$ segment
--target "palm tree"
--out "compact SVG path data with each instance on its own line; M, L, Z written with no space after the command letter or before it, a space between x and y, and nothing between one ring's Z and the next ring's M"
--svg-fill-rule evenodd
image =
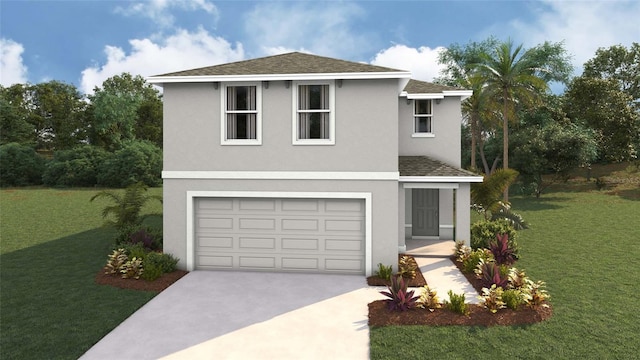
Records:
M509 120L513 121L518 104L531 103L537 100L540 95L548 90L547 80L538 74L544 71L545 59L537 52L538 48L523 51L523 45L515 47L512 41L508 40L497 45L493 53L482 56L482 61L477 66L484 79L485 91L491 93L500 104L502 108L503 152L503 169L509 169L508 145L509 137ZM505 203L508 202L508 189L505 189L503 198Z

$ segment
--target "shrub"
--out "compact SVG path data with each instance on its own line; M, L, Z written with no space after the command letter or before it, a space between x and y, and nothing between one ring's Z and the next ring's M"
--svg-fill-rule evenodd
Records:
M518 259L517 250L512 247L512 243L509 242L508 234L496 234L496 240L490 243L490 250L497 264L501 265L503 264L507 265L511 265Z
M540 307L549 307L545 303L550 297L547 291L543 288L546 286L544 282L540 281L534 282L531 280L527 280L527 284L523 289L524 298L526 305L532 308L536 309Z
M454 294L450 289L448 292L449 297L449 301L445 301L445 307L450 311L464 315L469 315L469 306L465 302L465 294Z
M163 273L170 273L176 270L178 261L178 259L169 254L167 254L156 252L149 252L144 259L145 265L145 272L148 266L156 267Z
M508 234L510 245L515 249L517 249L517 233L510 221L503 219L489 221L485 220L476 222L471 227L471 245L472 249L485 248L489 248L490 242L494 240L497 234Z
M522 291L518 289L508 289L503 291L502 296L502 300L507 308L517 310L519 305L524 303L524 299Z
M480 261L489 262L493 260L493 255L489 250L485 249L478 249L471 252L469 256L462 261L462 265L463 271L469 273L474 272L480 262Z
M125 249L119 248L120 249L115 249L109 257L107 263L105 267L105 274L110 275L116 274L120 273L120 272L124 265L128 260Z
M38 154L32 147L18 144L19 143L10 143L0 146L0 186L4 187L13 186L21 186L38 185L42 183L42 176L44 171L46 160Z
M501 268L501 267L493 261L487 261L481 260L478 265L475 271L476 277L480 279L483 287L489 288L494 284L499 287L506 288L508 282L507 275L502 273L508 272L508 270L505 271L506 267Z
M162 163L162 150L152 143L147 141L131 141L124 144L123 147L116 151L104 161L100 167L97 180L99 185L110 187L126 187L141 182L148 186L156 186L161 185L162 181L161 177Z
M471 248L465 245L464 241L456 241L454 251L454 255L458 261L462 262L470 253L471 252Z
M390 281L393 273L391 265L387 266L386 266L379 262L378 266L378 270L376 270L375 275L378 277L387 281Z
M414 296L414 290L407 291L407 284L402 276L397 275L391 278L391 285L388 287L388 291L381 291L380 293L388 297L387 301L387 307L391 310L397 310L404 311L416 307L419 296Z
M93 201L97 198L106 198L111 200L114 204L103 208L102 215L105 219L111 215L115 216L115 221L107 221L107 224L113 225L121 232L126 229L140 225L144 217L140 216L141 209L148 200L155 199L162 202L162 197L143 194L147 191L147 186L142 183L136 183L126 188L124 195L118 193L113 191L102 191L93 196L89 201Z
M124 279L130 278L139 279L142 274L144 273L143 262L141 258L133 257L125 263L122 267L120 271Z
M489 310L490 312L495 313L500 309L504 308L505 304L502 298L503 292L503 287L498 287L494 284L489 288L482 288L482 296L480 296L481 301L483 306Z
M122 247L127 255L129 259L135 257L139 259L144 260L146 257L148 252L144 247L142 244L127 244Z
M508 287L511 288L516 289L520 289L524 287L527 283L528 278L526 276L525 272L517 269L518 268L513 267L509 269L508 278Z
M429 311L433 311L441 306L439 299L438 299L436 291L431 289L428 285L423 285L422 292L418 301L417 304L418 307L428 309Z
M55 152L53 158L47 165L43 175L43 183L50 186L95 186L97 183L97 176L101 165L109 155L105 150L96 146L86 145L82 145L72 149L59 151Z
M416 272L418 268L417 264L413 258L405 255L399 259L398 271L398 275L406 279L414 279L416 276Z

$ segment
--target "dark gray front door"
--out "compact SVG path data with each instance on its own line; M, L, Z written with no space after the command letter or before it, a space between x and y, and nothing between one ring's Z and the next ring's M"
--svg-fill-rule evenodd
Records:
M438 211L439 207L439 190L435 189L412 189L412 232L413 236L439 236L439 231Z

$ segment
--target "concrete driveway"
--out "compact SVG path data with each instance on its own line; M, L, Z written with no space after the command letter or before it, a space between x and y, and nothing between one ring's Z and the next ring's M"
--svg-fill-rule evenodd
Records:
M365 276L249 272L194 271L184 277L150 301L85 353L81 359L293 359L369 359L369 331L367 323L367 303L383 297L376 288L367 287Z

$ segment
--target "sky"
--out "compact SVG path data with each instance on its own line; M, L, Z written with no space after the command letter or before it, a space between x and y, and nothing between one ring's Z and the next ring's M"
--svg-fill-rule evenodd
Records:
M114 0L0 0L0 84L7 87L15 83L37 83L56 80L75 85L82 93L89 94L107 78L125 72L147 76L294 51L299 51L411 71L414 79L430 81L439 74L438 53L451 44L466 44L472 41L481 41L493 35L502 40L510 39L528 49L546 41L563 43L572 58L576 76L581 74L584 62L593 57L598 48L620 44L629 47L632 42L640 42L640 0L562 1L455 1L243 1L175 0L122 1Z

